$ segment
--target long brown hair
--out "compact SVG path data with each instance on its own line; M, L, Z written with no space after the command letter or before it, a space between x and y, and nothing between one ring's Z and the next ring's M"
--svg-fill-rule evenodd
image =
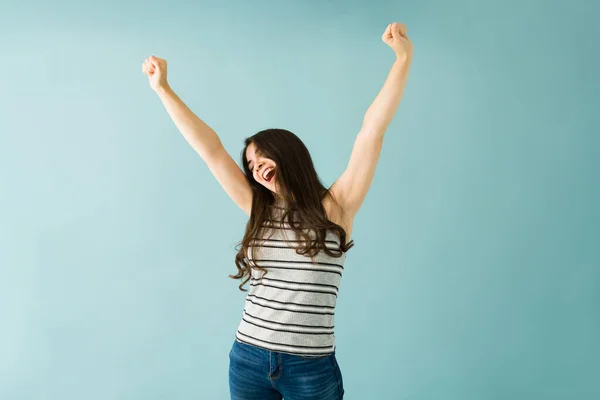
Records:
M228 276L233 279L244 279L239 286L240 291L248 291L242 288L250 280L252 268L268 273L265 269L258 266L247 257L249 248L254 240L261 238L259 235L266 221L272 220L272 208L277 203L286 205L279 222L287 223L301 241L301 245L296 248L296 253L314 258L321 250L331 257L340 257L354 245L354 241L346 242L346 231L339 225L329 220L322 202L329 195L339 210L339 205L330 190L324 187L316 171L308 150L302 141L292 132L282 129L265 129L246 139L244 148L241 154L243 168L246 178L252 189L253 195L251 213L243 238L236 247L237 253L235 258L238 274ZM246 150L252 142L257 153L276 162L276 177L282 202L278 202L275 194L255 180L248 164ZM340 239L341 247L333 250L325 246L326 235L328 230L335 232ZM251 259L255 259L253 254Z

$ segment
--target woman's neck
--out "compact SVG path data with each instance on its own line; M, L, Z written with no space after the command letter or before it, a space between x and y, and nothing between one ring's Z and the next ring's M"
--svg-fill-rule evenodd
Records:
M276 196L273 204L275 207L282 208L287 208L287 203L285 199L281 197L277 196Z

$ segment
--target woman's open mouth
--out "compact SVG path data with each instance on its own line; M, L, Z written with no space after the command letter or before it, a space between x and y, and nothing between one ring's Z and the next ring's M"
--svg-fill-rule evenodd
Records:
M270 184L275 174L275 172L274 168L267 168L263 173L263 179Z

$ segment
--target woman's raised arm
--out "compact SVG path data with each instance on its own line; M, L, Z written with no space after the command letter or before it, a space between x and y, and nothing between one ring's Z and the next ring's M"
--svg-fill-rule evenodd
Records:
M243 172L226 151L220 139L213 129L192 112L170 87L167 81L167 60L152 56L144 61L142 68L144 74L148 76L151 87L157 93L169 115L178 129L187 141L205 162L217 180L232 199L246 214L250 215L252 202L252 192Z

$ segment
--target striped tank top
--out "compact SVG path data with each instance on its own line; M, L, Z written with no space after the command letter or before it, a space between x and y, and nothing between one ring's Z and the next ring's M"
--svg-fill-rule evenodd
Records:
M310 356L318 356L330 354L335 350L334 314L345 258L345 252L340 258L332 257L321 251L312 259L307 255L298 255L295 250L301 240L289 226L288 222L278 222L284 208L272 206L272 218L264 223L261 237L251 242L247 258L268 271L266 275L260 270L251 269L251 277L242 315L236 334L236 340L268 350L297 355ZM340 249L340 238L332 231L327 231L325 245L336 254ZM315 233L305 230L313 239ZM255 252L253 259L252 246Z

